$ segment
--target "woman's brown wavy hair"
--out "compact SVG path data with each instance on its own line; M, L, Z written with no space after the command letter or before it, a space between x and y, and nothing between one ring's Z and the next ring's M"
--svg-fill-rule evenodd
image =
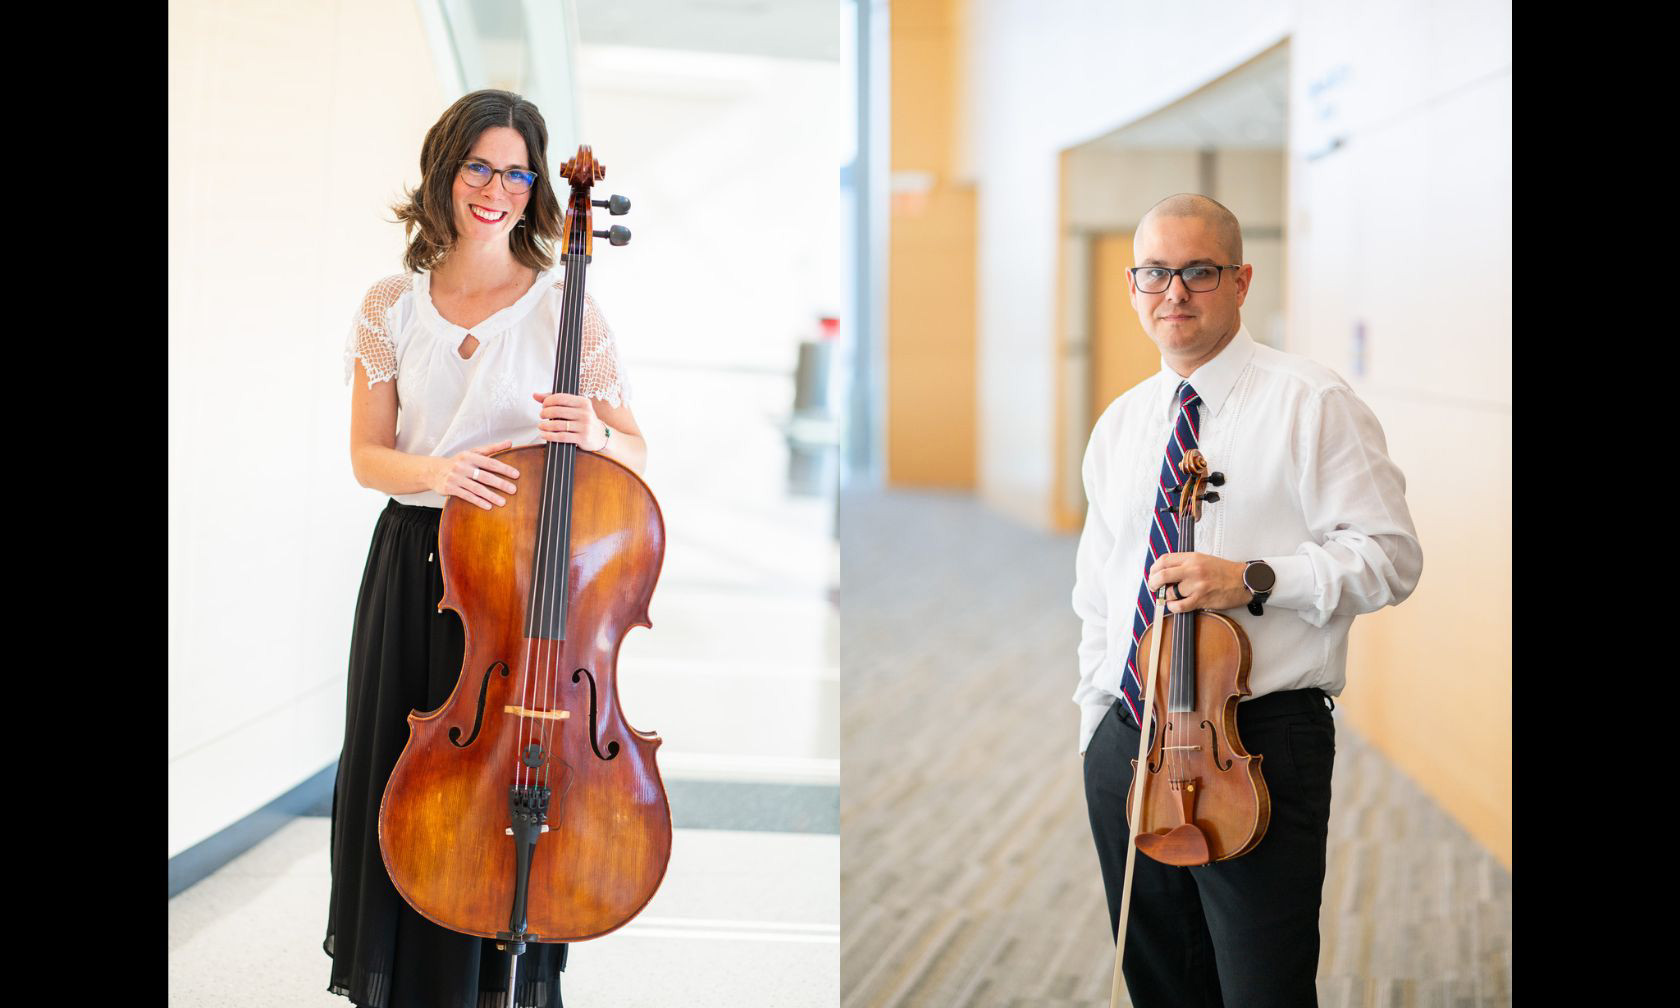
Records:
M472 145L489 127L511 127L521 134L527 147L530 169L537 174L521 224L510 233L510 249L519 264L546 271L553 263L553 245L561 231L563 216L550 180L546 157L548 139L545 121L534 103L505 90L486 89L469 93L451 105L425 135L420 160L423 181L393 208L408 240L403 266L410 271L434 269L454 247L457 236L452 209L452 187L461 162L467 159Z

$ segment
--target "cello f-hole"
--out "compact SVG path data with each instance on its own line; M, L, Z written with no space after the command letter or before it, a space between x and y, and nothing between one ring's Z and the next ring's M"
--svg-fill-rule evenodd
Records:
M597 757L604 761L613 759L619 754L620 746L616 740L608 742L604 755L597 741L598 734L596 681L586 668L577 668L571 677L573 684L580 683L580 676L588 678L590 693L590 701L589 712L590 722L589 739Z
M460 741L460 730L459 726L450 728L448 734L449 742L459 748L465 748L471 745L478 736L482 727L484 710L486 704L488 685L491 675L499 669L504 678L510 673L505 662L497 661L487 669L482 681L477 703L475 718L471 734L464 742Z

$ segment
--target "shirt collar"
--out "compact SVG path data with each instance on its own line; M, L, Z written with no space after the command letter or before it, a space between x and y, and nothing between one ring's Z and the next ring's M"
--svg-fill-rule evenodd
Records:
M1170 368L1163 359L1161 370L1166 388L1165 395L1170 399L1175 393L1180 383L1188 380L1200 397L1207 416L1217 415L1228 398L1237 380L1254 354L1255 343L1244 325L1240 325L1237 334L1213 359L1202 364L1186 379Z

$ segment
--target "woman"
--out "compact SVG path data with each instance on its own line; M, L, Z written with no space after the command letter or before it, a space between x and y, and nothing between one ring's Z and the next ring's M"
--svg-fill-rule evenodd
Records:
M382 279L368 291L353 327L345 362L353 382L350 456L357 481L392 496L376 527L358 600L350 657L346 733L335 789L332 832L332 895L324 949L334 958L329 989L367 1008L500 1008L506 996L508 957L490 941L446 930L422 918L395 892L384 867L376 835L383 789L408 737L407 713L438 708L454 689L465 643L458 615L437 610L443 591L436 536L445 498L452 496L489 510L519 491L519 472L488 454L518 444L567 441L642 471L646 449L626 398L626 384L610 330L592 299L585 296L581 395L543 394L553 381L563 273L552 265L563 216L546 164L547 129L535 105L507 91L485 90L463 96L428 130L421 153L422 183L395 209L409 239L403 273ZM521 1008L558 1008L566 945L531 943L519 960L514 1003Z

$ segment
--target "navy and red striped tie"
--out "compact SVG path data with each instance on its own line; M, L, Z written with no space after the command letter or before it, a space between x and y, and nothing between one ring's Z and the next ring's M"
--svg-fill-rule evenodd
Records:
M1200 396L1186 380L1177 389L1178 413L1172 434L1168 440L1158 482L1144 565L1144 577L1136 600L1131 645L1122 680L1122 694L1135 724L1141 725L1141 682L1137 666L1138 643L1150 624L1154 606L1147 580L1148 571L1157 557L1178 549L1179 532L1175 501L1169 498L1168 491L1182 484L1181 461L1188 450L1198 447Z

